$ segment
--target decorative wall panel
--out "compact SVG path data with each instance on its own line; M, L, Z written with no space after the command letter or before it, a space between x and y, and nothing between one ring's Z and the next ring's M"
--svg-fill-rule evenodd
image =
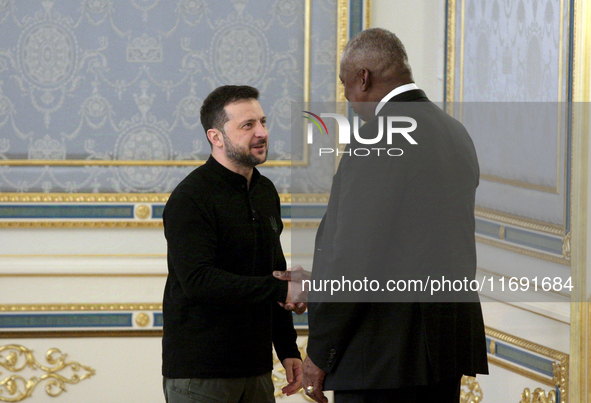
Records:
M526 377L551 387L555 402L568 403L569 373L569 355L549 348L502 332L498 330L486 327L487 350L489 363L515 373ZM524 390L523 399L530 395L528 390L527 394Z
M328 192L330 176L322 180L306 181L307 154L302 140L297 150L291 150L290 103L313 99L324 102L334 100L336 63L336 0L223 0L139 1L83 0L18 2L8 0L0 3L0 134L0 192L159 193L171 191L182 178L209 156L209 147L199 121L199 108L204 97L217 86L228 84L249 84L261 90L260 102L269 118L270 143L269 158L264 174L271 178L280 192ZM292 183L312 183L303 189L292 188ZM292 181L292 175L305 177L299 181ZM303 166L292 171L289 166Z
M565 0L517 0L501 1L451 0L448 9L447 63L446 84L446 109L464 123L473 138L480 162L481 180L477 195L477 213L481 230L493 222L502 224L505 231L499 234L478 233L499 246L512 244L525 250L538 250L554 259L568 260L569 203L571 116L572 54L570 11L570 2ZM522 236L524 227L528 234Z

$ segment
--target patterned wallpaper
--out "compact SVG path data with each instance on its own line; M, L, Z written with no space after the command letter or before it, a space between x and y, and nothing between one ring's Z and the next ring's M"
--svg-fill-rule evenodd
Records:
M567 125L568 112L564 103L568 98L569 60L569 0L456 0L455 69L453 95L455 114L467 127L474 141L479 156L482 178L477 197L477 205L500 212L537 220L560 226L565 226L568 173L566 169L568 136Z
M211 151L199 121L199 108L204 97L217 86L228 84L249 84L261 90L260 101L268 117L271 138L269 161L283 161L302 158L292 154L293 139L290 130L290 105L304 100L305 20L305 0L295 0L60 0L24 1L0 0L0 159L19 162L25 165L0 165L0 192L79 192L152 193L169 192L195 166L83 166L82 160L205 160ZM336 0L314 0L312 4L310 84L312 100L325 102L334 100L336 56ZM305 167L273 166L261 169L272 179L280 192L327 192L330 185L330 175L319 179ZM27 166L26 160L78 160L79 166Z
M472 85L464 85L463 102L481 101L510 102L553 102L565 100L564 71L560 61L565 62L567 43L560 29L568 18L564 1L558 0L528 0L494 1L469 0L465 1L465 32L470 34L465 37L464 72L464 81Z

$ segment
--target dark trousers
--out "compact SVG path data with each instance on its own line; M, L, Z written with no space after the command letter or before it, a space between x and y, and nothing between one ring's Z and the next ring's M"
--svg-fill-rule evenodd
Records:
M448 380L432 385L407 387L403 388L391 389L364 390L344 391L334 391L334 397L335 403L430 403L434 402L441 403L459 403L460 399L461 377Z

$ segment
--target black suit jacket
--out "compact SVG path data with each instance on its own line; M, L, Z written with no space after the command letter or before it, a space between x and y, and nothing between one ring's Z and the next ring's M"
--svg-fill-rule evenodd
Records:
M474 145L464 127L427 99L422 90L412 90L396 96L379 113L386 125L386 116L406 116L416 119L417 129L409 134L419 144L411 145L402 135L394 134L389 145L385 132L381 143L374 145L358 144L354 138L346 150L383 148L378 157L376 150L369 156L344 155L334 178L327 210L317 233L312 276L313 280L353 279L379 280L382 288L388 279L405 280L449 279L474 279L476 268L474 209L475 193L480 176ZM320 292L310 292L308 354L314 363L328 373L325 382L325 389L348 390L393 388L431 384L453 376L488 373L483 319L477 294L471 292L442 294L433 299L428 292L377 292L341 294L338 299ZM375 138L380 122L376 117L360 128L360 137ZM392 148L404 150L402 156L388 156L385 151Z

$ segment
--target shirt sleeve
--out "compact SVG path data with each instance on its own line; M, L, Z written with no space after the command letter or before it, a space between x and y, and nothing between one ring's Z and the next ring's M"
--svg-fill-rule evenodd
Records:
M249 303L257 303L270 300L285 302L287 295L288 283L270 276L246 276L232 273L216 268L214 264L217 239L213 218L188 195L180 192L169 199L163 215L165 234L168 245L168 254L169 264L178 280L186 297L198 303L232 304Z
M297 333L294 328L293 321L293 314L283 308L278 304L274 304L273 313L273 343L279 360L282 361L287 358L297 358L302 359L297 346ZM279 245L276 256L276 267L283 271L287 269L285 258L281 246ZM280 201L277 196L277 205L280 210ZM284 227L281 223L281 229Z
M287 311L278 304L274 304L273 313L273 343L279 360L282 361L287 358L297 358L302 359L296 343L297 338L297 334L293 324L293 317L291 312Z

